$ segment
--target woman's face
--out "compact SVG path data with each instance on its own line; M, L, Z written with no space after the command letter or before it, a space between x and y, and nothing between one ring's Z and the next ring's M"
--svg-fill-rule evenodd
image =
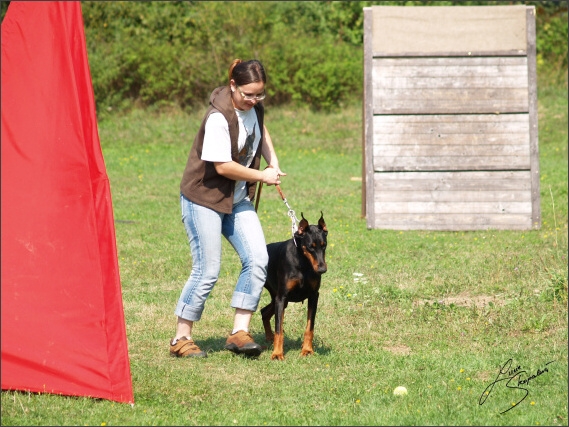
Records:
M237 86L234 80L231 80L232 99L234 107L243 111L248 111L256 104L261 101L265 94L265 84L262 82L256 82L241 86Z

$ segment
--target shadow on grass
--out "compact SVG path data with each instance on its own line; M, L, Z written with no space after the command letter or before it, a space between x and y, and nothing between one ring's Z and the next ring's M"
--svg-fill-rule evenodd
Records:
M225 345L227 337L225 336L218 337L211 337L197 341L197 345L209 355L221 352L226 352ZM292 356L296 353L300 354L303 340L302 338L287 338L285 333L284 346L285 358L289 352ZM263 353L267 352L272 353L272 342L266 342L264 333L253 333L252 335L254 340L262 347ZM329 355L331 351L329 347L324 345L315 337L313 344L313 347L316 354L321 355ZM238 355L241 357L248 357L244 355Z

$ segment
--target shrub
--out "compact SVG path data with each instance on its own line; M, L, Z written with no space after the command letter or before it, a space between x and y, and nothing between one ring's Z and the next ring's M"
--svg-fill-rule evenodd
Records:
M161 2L109 2L83 1L82 6L92 78L98 110L171 105L189 109L206 103L213 88L226 83L228 66L237 56L244 59L257 58L265 64L269 80L267 90L269 97L266 102L274 105L295 102L308 104L315 109L331 109L361 97L363 74L362 55L363 33L363 7L374 4L366 1L282 2L205 2L183 1ZM567 7L565 2L536 2L537 18L537 63L540 82L567 83ZM406 1L405 5L434 5L523 4L532 2L468 1ZM1 18L6 12L9 2L1 2ZM396 1L387 1L383 5L404 4Z

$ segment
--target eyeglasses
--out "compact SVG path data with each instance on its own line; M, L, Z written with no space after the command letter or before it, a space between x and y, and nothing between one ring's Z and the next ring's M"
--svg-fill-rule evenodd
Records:
M251 101L253 100L260 101L266 98L266 94L264 91L262 94L258 95L252 95L244 94L239 87L240 86L236 86L237 89L244 99L244 100Z

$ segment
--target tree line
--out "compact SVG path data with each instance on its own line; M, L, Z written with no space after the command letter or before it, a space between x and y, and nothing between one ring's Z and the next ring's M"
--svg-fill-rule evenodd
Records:
M567 3L563 1L538 2L522 1L339 1L300 1L296 2L264 1L143 1L133 2L81 1L91 73L98 110L124 110L135 106L157 108L172 106L188 109L205 104L213 88L226 83L228 66L234 58L261 60L267 69L268 81L267 87L268 101L273 105L299 102L317 109L332 109L361 98L363 83L363 8L374 4L415 6L422 5L482 5L535 4L537 11L537 35L538 71L546 73L554 79L567 81ZM2 20L10 2L1 2Z

